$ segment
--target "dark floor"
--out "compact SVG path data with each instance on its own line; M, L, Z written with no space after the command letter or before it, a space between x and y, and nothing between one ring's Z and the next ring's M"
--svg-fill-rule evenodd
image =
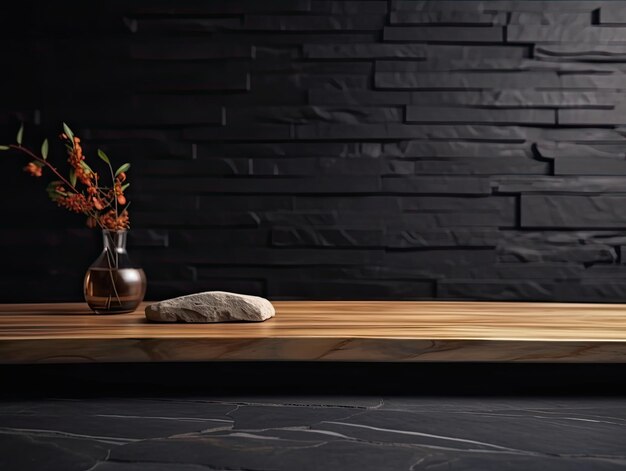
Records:
M285 368L223 366L228 372L210 367L177 368L171 365L154 378L155 370L146 376L118 365L105 370L92 369L92 380L81 385L88 370L78 367L60 372L3 368L0 372L5 393L0 404L0 470L87 470L110 471L158 470L179 471L226 470L524 470L599 470L626 469L626 398L619 383L611 395L610 378L582 396L570 385L560 392L554 386L571 380L562 368L553 369L554 384L546 384L546 394L513 394L531 376L540 380L547 372L540 370L517 370L519 382L502 376L500 367L490 370L426 369L415 366L354 366L308 369L295 365ZM619 374L621 369L604 371L599 367L597 376L588 368L579 373L581 389L588 389L587 374L597 380L606 373ZM385 381L391 394L373 394L354 390ZM259 394L254 391L269 391L272 382L287 394ZM471 376L483 387L463 389ZM418 386L430 380L441 383L439 388ZM407 388L400 394L392 377ZM52 395L42 390L42 378L49 386ZM339 395L323 393L339 390L334 385L343 384ZM119 373L118 381L110 379L113 370ZM224 395L224 381L232 385ZM450 374L463 379L446 381ZM203 370L209 375L197 381ZM509 388L489 386L506 383ZM356 371L360 380L349 377Z

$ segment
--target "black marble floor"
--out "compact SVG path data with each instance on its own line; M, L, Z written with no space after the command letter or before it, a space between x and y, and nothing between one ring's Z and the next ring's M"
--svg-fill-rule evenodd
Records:
M626 470L626 395L612 395L576 394L487 394L502 378L492 374L491 381L471 370L466 374L483 382L481 391L445 393L454 385L445 384L441 391L423 393L421 388L400 394L359 393L355 390L387 379L384 370L396 377L403 372L392 367L372 368L360 383L339 394L323 394L322 390L334 390L332 384L345 384L350 372L359 370L359 366L347 367L342 375L316 376L299 366L300 375L282 376L282 383L276 376L277 371L228 369L235 372L241 384L225 394L216 387L192 385L171 389L171 377L130 379L133 375L116 365L113 370L129 379L99 392L92 387L83 396L84 388L55 371L56 380L45 377L52 395L31 381L29 388L0 395L0 470L108 471L313 470L521 470ZM260 394L261 380L281 384L286 393ZM1 370L3 387L10 389L17 370ZM226 380L213 368L208 376L215 385ZM416 382L407 366L402 381L407 385ZM177 381L191 373L183 370ZM313 381L323 385L313 389Z
M487 398L431 397L259 397L202 397L138 398L15 400L3 402L0 407L0 470L125 471L158 470L182 471L223 470L409 470L435 469L472 470L609 470L626 468L626 400L618 398Z

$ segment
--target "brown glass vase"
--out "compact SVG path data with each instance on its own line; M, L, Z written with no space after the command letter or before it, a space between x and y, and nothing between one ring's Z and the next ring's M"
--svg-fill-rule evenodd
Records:
M128 255L126 247L127 237L127 231L117 231L103 230L103 251L88 269L84 281L84 294L86 302L95 313L102 314L110 314L125 313L134 311L142 301L145 295L146 287L146 277L144 271L132 263Z

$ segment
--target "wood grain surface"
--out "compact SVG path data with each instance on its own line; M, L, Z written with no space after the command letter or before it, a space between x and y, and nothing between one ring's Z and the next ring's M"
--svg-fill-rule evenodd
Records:
M134 313L113 315L95 315L83 304L36 304L0 305L0 363L142 362L163 361L255 361L308 361L523 362L626 362L626 305L589 304L460 302L284 301L275 303L277 316L263 323L194 324L149 323L144 319L143 306Z

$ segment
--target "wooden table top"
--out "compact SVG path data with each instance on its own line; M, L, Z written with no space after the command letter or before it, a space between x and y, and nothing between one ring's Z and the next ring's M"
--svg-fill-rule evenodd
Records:
M277 312L275 317L263 323L186 324L150 323L145 320L142 307L132 314L95 315L83 303L0 305L0 363L28 363L119 362L237 360L254 361L424 361L583 362L626 362L626 305L594 304L471 302L353 301L282 301L273 303Z

